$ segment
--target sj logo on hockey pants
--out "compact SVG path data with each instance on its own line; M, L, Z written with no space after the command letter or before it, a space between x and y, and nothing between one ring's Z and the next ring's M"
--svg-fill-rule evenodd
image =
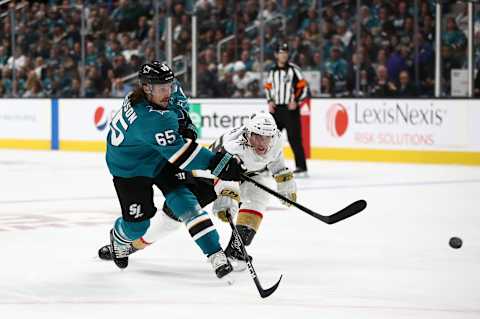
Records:
M136 219L141 217L142 215L143 217L143 213L141 213L141 204L139 204L133 203L135 204L131 204L129 208L129 213L132 217Z

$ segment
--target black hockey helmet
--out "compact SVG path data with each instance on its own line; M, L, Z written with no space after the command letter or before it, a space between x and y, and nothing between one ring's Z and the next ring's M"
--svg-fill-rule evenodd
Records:
M280 52L287 52L288 54L289 48L288 43L284 42L279 42L281 43L278 43L275 49L275 52L279 53Z
M174 82L173 81L175 77L173 72L169 66L164 63L157 61L152 61L154 62L143 64L140 68L138 75L139 79L142 84L162 84Z

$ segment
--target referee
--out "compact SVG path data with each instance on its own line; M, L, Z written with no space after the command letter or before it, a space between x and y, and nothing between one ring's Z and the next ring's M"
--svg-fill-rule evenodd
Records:
M296 166L294 173L304 175L306 175L307 169L304 151L302 143L300 115L299 104L307 97L308 91L307 83L302 74L298 66L288 61L288 43L282 43L277 46L275 53L276 65L269 71L265 87L265 91L268 102L270 112L273 116L280 131L286 128L288 139L294 154Z

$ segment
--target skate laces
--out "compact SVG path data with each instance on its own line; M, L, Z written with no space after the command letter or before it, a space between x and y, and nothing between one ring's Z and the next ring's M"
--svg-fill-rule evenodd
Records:
M227 258L223 251L220 251L211 256L211 258L210 260L214 269L216 269L228 263Z
M128 256L130 252L130 245L119 244L118 242L114 241L113 244L113 248L115 255L117 258L121 258L128 257Z

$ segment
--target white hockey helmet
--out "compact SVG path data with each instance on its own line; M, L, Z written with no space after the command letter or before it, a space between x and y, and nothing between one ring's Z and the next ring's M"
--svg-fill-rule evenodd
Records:
M252 114L246 125L247 130L251 133L254 133L263 136L269 136L274 137L277 132L277 126L273 117L272 114L262 111Z

